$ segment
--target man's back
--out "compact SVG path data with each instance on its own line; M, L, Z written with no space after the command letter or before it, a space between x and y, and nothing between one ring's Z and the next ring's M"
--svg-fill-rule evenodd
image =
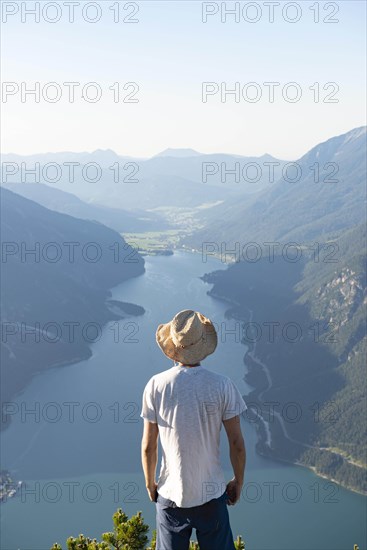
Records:
M215 373L199 365L195 367L176 366L155 375L149 380L144 390L142 411L141 416L151 422L157 422L162 448L162 460L158 486L159 495L173 501L180 507L191 507L200 505L211 499L220 497L225 489L225 481L220 462L219 449L220 433L222 422L242 413L247 407L237 388L228 377Z

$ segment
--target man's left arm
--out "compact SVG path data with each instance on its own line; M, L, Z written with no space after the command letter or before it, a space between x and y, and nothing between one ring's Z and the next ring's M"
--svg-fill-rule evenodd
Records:
M146 485L147 490L151 501L155 502L156 498L157 484L155 480L158 455L158 436L159 432L157 423L148 421L147 419L144 419L144 429L141 446L141 456Z

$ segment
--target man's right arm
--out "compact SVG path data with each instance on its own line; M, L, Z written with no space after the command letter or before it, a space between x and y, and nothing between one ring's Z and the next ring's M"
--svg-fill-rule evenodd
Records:
M222 420L227 434L229 444L230 458L234 473L234 478L227 484L227 492L229 496L229 504L234 505L239 500L244 480L244 474L246 462L246 452L245 445L241 429L240 416L237 415L227 420Z

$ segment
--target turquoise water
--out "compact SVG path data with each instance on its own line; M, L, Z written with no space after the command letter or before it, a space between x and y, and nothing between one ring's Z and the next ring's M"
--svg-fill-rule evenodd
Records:
M56 540L66 548L65 540L70 535L84 534L95 538L112 527L112 515L119 506L129 515L141 510L146 521L154 528L155 505L148 500L141 470L140 449L142 422L140 417L141 395L145 384L151 375L172 366L172 362L165 357L154 342L157 324L169 321L178 310L189 308L201 311L218 325L219 341L217 351L203 362L203 366L230 375L244 395L249 389L243 380L245 366L243 360L245 349L240 343L237 322L225 320L224 313L228 306L205 294L210 287L197 278L207 272L226 267L218 260L210 259L204 264L199 254L179 252L167 257L147 257L145 274L113 288L113 298L140 304L147 310L144 316L110 323L104 328L101 338L92 346L93 356L88 360L65 367L52 369L37 376L15 402L19 409L9 429L1 434L2 466L27 483L25 492L1 505L1 550L48 550ZM247 451L245 483L240 502L229 510L233 534L242 534L246 542L246 550L352 550L355 543L362 550L366 548L366 530L364 520L366 512L366 497L336 487L305 468L277 463L255 453L256 432L253 423L242 421ZM222 460L228 479L232 476L226 441L222 433ZM39 407L39 418L25 414L25 409Z

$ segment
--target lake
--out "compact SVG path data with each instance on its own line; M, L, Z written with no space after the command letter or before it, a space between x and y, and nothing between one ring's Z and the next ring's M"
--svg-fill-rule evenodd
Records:
M114 299L141 304L146 310L145 315L111 322L105 326L99 339L92 346L93 357L85 361L64 367L54 368L35 376L31 384L13 401L19 412L13 415L10 427L1 434L2 466L27 484L24 491L1 505L1 550L47 550L57 541L66 549L66 538L81 533L95 538L112 529L112 515L119 506L129 515L141 510L147 523L154 529L155 506L147 497L140 459L140 444L143 422L140 416L142 392L147 381L153 374L171 367L173 363L162 354L155 341L155 332L158 324L167 322L181 309L199 310L216 324L219 338L216 352L201 363L204 367L230 376L244 395L250 389L243 379L246 368L243 359L246 349L239 341L238 321L225 319L226 304L207 295L210 287L198 278L207 272L227 267L217 259L210 258L204 263L200 254L178 251L172 256L146 257L146 272L139 277L126 281L112 290ZM255 452L256 434L254 423L241 419L247 453L245 483L240 502L229 510L233 535L242 534L248 550L353 550L354 543L364 550L366 538L365 517L367 499L361 495L339 488L305 468L276 462L260 456ZM223 466L229 480L232 476L227 443L223 431L221 449Z

